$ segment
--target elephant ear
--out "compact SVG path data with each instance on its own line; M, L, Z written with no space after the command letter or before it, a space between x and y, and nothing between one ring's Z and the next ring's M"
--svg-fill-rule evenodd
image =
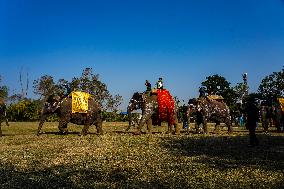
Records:
M148 95L144 93L143 92L142 97L143 102L146 102L148 97Z
M53 96L48 97L47 101L45 103L45 107L48 112L52 112L57 111L55 110L59 108L61 99L60 96L56 95L51 95Z

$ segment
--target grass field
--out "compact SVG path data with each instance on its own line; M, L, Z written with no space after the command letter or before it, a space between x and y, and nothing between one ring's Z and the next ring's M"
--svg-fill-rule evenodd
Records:
M182 134L178 136L164 134L165 127L157 127L153 135L144 134L136 137L129 132L123 132L126 127L127 123L104 123L105 135L96 135L94 126L90 128L91 134L83 137L78 136L82 126L69 125L69 134L64 136L58 135L57 123L44 123L43 132L39 137L35 135L38 123L11 123L10 127L2 126L3 136L0 140L0 188L124 188L228 188L284 188L284 133L277 134L272 127L270 134L263 134L260 127L257 135L260 141L260 147L248 147L249 140L247 131L242 129L236 129L233 135L226 134L225 129L220 135L212 134L207 135L197 134Z

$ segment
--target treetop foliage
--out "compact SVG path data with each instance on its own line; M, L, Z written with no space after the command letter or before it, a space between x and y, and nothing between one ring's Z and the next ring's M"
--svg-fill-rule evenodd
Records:
M8 96L8 87L4 85L3 86L1 85L2 81L2 77L0 75L0 99L6 99Z
M82 73L81 77L73 77L71 83L64 79L59 79L56 83L52 76L45 75L38 79L34 81L33 85L34 89L34 93L41 96L41 98L47 98L48 96L56 94L62 96L67 95L73 91L83 91L92 94L96 101L100 103L100 104L104 110L110 110L115 111L121 103L122 99L121 95L111 95L108 89L106 84L99 80L99 74L94 74L92 68L85 68Z
M281 71L277 72L273 72L273 73L267 76L262 80L260 85L258 89L258 91L264 100L273 99L277 98L278 97L283 97L284 95L284 66Z

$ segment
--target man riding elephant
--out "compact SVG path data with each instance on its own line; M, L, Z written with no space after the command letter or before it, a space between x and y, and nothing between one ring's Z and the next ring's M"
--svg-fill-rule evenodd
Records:
M146 122L148 132L151 133L152 128L152 124L156 125L160 125L162 121L168 121L168 129L167 133L173 133L178 134L180 133L179 128L177 122L177 112L175 107L174 102L168 91L164 89L159 89L150 94L142 93L135 93L131 99L127 109L128 109L129 121L129 127L126 129L129 130L131 126L132 118L131 112L134 110L141 109L142 111L142 115L138 127L138 131L134 134L141 134L141 129ZM173 131L173 126L175 126L175 131Z
M61 134L67 134L67 125L69 122L80 125L84 125L80 135L86 135L90 126L94 124L96 127L98 133L101 134L103 133L102 127L102 123L101 108L98 102L96 102L94 98L90 96L86 97L81 103L86 103L86 108L79 111L74 110L74 107L83 105L75 101L74 91L72 95L62 98L57 95L51 95L47 100L42 110L40 121L38 128L37 135L39 135L44 122L49 115L55 113L59 116L59 124L58 128L59 128Z
M206 97L202 97L197 99L192 99L189 101L187 114L189 119L193 113L197 114L199 119L197 121L197 126L198 126L203 123L204 133L208 134L208 128L207 124L209 120L216 123L214 132L219 132L220 128L219 127L221 122L224 122L228 128L228 133L232 132L232 126L231 122L230 111L227 105L223 102L217 101L217 100ZM199 132L199 127L197 127L197 132Z

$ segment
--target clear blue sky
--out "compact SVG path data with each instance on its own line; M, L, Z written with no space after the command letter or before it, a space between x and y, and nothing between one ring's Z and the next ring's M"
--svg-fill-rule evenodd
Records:
M24 72L29 72L30 83L41 76L47 74L55 77L55 79L64 78L69 80L74 76L79 76L84 68L91 67L101 76L101 80L107 84L110 91L114 94L121 94L124 99L123 109L134 91L141 91L145 89L144 83L146 78L154 84L160 76L164 78L165 86L173 95L185 100L197 95L200 84L208 75L219 74L223 76L234 85L242 80L242 73L247 72L251 91L255 91L263 77L275 71L280 71L284 63L284 0L99 0L0 0L0 73L3 78L3 84L8 85L11 92L20 90L19 73L22 68ZM29 95L33 96L31 86Z

